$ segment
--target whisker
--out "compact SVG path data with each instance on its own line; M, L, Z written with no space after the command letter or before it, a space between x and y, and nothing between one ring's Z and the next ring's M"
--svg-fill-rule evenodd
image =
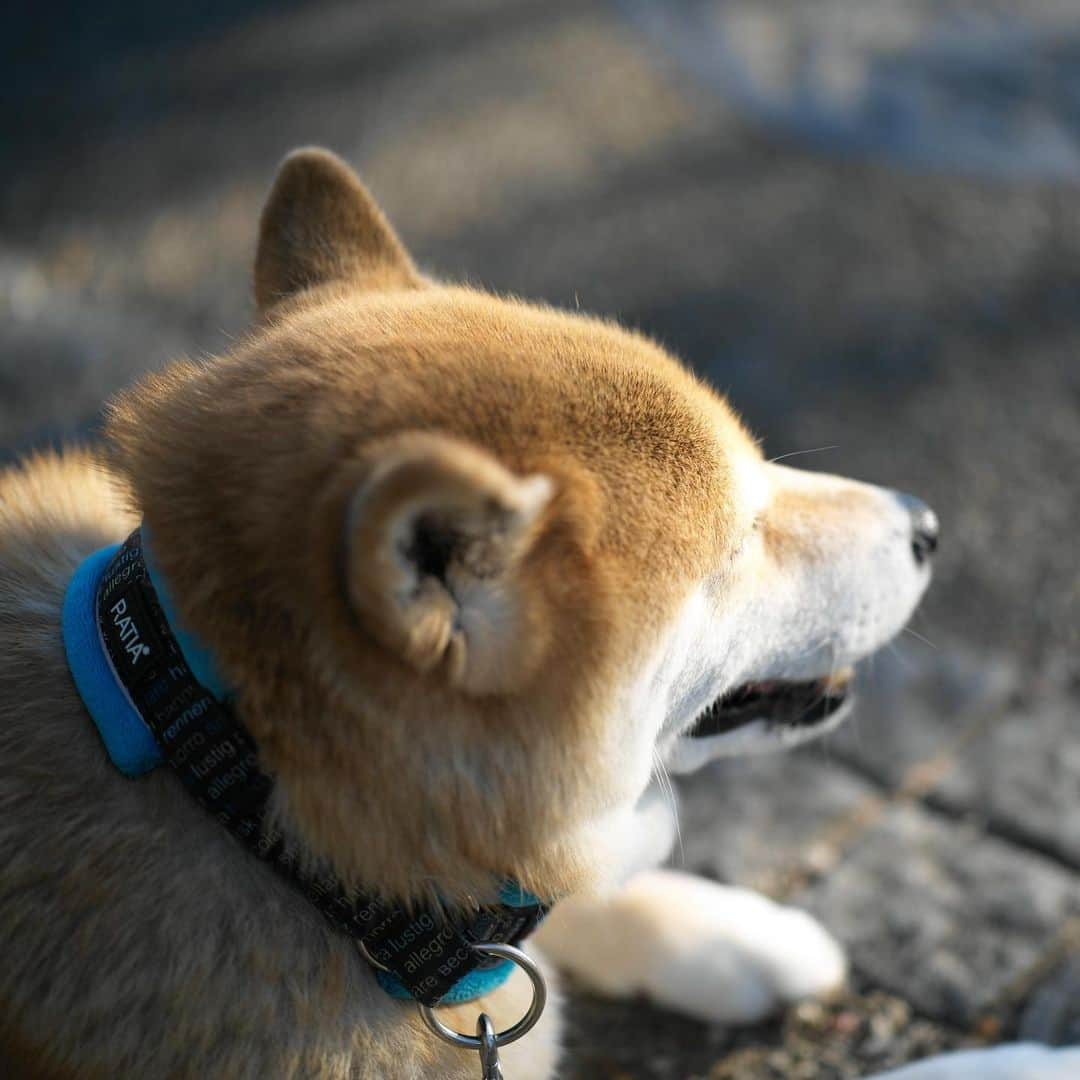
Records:
M677 801L672 780L661 757L654 747L653 754L656 777L662 793L666 798L670 806L673 818L679 855L678 865L685 866L686 860Z
M936 644L926 637L908 626L903 627L904 632L909 634L918 640L924 643L935 650L938 648Z
M891 641L886 643L885 647L896 659L905 672L912 673L916 671L915 665L906 657L902 653L898 648L895 642Z
M826 451L839 448L839 444L834 444L815 448L797 451L789 452L770 459L768 463L773 463L793 457L814 453Z

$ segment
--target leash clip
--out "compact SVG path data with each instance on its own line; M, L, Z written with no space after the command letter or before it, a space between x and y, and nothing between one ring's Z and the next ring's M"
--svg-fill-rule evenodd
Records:
M499 1060L498 1043L490 1017L485 1013L481 1013L477 1021L477 1036L481 1040L480 1055L482 1071L481 1080L504 1080Z
M441 1022L430 1007L418 1004L420 1016L426 1026L443 1041L460 1048L479 1052L482 1069L482 1080L503 1080L498 1053L500 1048L518 1040L533 1028L542 1014L547 1001L547 989L543 974L533 960L521 950L510 945L498 943L473 944L474 949L482 954L512 961L526 973L532 983L533 995L529 1008L521 1019L502 1032L495 1032L489 1016L482 1012L477 1023L477 1036L467 1035L449 1028Z

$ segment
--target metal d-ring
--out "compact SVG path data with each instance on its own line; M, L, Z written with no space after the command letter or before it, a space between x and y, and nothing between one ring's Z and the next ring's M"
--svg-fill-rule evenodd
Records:
M546 1004L547 995L546 984L542 973L531 958L521 950L507 944L481 943L472 946L477 952L511 961L524 971L532 983L533 997L529 1008L522 1018L509 1028L493 1035L495 1047L503 1047L518 1040L530 1031L540 1018ZM418 1008L423 1021L432 1032L445 1041L460 1048L478 1051L485 1047L485 1040L479 1037L460 1033L444 1025L430 1007L420 1004Z
M361 938L358 937L353 939L359 951L369 965L382 971L392 974L391 969L374 958L369 951Z

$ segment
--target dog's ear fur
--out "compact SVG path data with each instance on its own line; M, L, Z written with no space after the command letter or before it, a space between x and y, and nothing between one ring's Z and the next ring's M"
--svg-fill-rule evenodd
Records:
M293 152L283 162L262 213L255 267L255 295L260 316L278 303L305 290L338 281L353 283L359 288L385 289L418 287L422 282L405 248L361 181L345 163L328 151L311 147Z
M553 494L553 483L546 475L517 476L482 449L441 434L410 432L384 440L374 451L370 470L351 499L346 526L346 569L350 599L363 624L385 645L421 672L443 672L450 684L472 694L500 693L531 674L546 647L547 630L537 576L530 575L529 558Z

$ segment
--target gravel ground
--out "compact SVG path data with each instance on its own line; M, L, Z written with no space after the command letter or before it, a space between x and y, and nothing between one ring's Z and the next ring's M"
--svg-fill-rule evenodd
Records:
M619 317L658 336L728 393L774 455L830 447L798 462L918 492L938 509L944 528L936 585L912 629L871 668L858 720L825 744L782 758L717 765L682 786L685 866L812 907L850 948L854 970L852 995L743 1033L708 1027L646 1007L576 998L569 1077L852 1077L951 1047L1022 1035L1060 1042L1080 1040L1077 921L1080 916L1080 583L1076 539L1080 517L1080 171L1075 169L1080 19L1065 4L1032 4L1028 37L1002 38L995 5L902 2L889 20L855 22L857 4L666 4L541 0L197 5L147 19L136 6L109 0L90 17L76 4L18 16L25 25L3 45L14 89L0 108L5 132L0 207L0 454L93 433L103 398L149 367L223 349L251 317L249 271L257 212L277 160L295 144L325 143L355 162L428 270ZM986 48L948 53L964 20L979 15ZM731 49L748 64L750 83L732 83ZM847 73L840 99L821 98L836 73Z

